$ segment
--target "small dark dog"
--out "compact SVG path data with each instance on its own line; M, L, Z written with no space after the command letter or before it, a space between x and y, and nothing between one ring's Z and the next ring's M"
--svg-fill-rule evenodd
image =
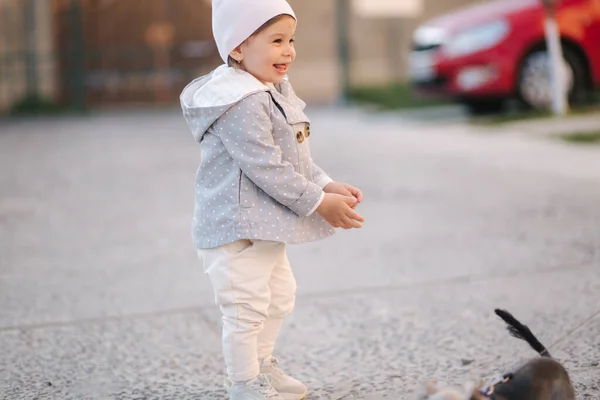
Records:
M522 324L506 311L496 308L495 313L507 323L510 334L515 337L526 341L535 350L539 353L541 357L537 357L529 361L514 372L504 375L488 387L478 386L464 393L449 389L438 390L435 384L428 384L427 389L427 394L419 398L425 400L556 400L575 400L575 394L574 389L566 369L557 361L552 358L545 346L540 343L527 326Z

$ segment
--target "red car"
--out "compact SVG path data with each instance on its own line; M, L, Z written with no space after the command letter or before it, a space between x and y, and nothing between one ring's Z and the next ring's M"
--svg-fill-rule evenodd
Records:
M507 99L517 98L529 106L537 108L548 106L551 101L551 86L549 62L545 39L545 11L540 0L495 0L451 13L425 23L415 31L410 59L410 79L415 90L422 94L435 94L458 99L475 111L492 111L501 108ZM565 62L570 102L587 101L595 88L600 87L600 0L561 0L556 16L562 41Z

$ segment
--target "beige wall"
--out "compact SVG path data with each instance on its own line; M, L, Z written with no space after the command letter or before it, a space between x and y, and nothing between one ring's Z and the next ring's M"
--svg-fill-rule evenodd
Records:
M352 15L350 23L351 82L356 85L382 83L405 78L407 58L413 30L421 21L467 4L485 0L425 0L424 14L418 19L372 19ZM290 76L299 95L309 101L330 102L338 98L340 90L340 78L337 53L336 20L336 0L289 0L298 15L299 21L297 36L298 57ZM43 62L38 63L38 74L42 94L52 97L57 89L55 61L51 59L54 34L52 30L52 2L48 0L35 0L36 7L38 55ZM0 0L0 56L8 51L20 51L24 47L21 22L24 0ZM26 93L26 72L24 60L12 64L10 83L0 80L0 111ZM11 24L4 23L7 12L10 17Z
M420 22L446 12L481 0L424 0L424 14L418 19L381 19L365 18L355 15L351 16L350 25L351 81L354 85L383 83L406 78L406 65L413 31ZM331 101L337 98L339 91L339 71L337 62L335 0L289 0L298 16L297 45L298 57L290 76L299 95L309 100L320 101Z
M26 62L22 55L26 47L26 38L23 34L23 13L25 0L0 0L0 67L2 71L2 77L0 81L0 111L6 110L15 101L25 95L27 88L27 77ZM36 32L36 48L38 84L42 94L51 98L55 94L56 86L55 64L52 57L53 45L51 2L35 0L35 16L37 24Z
M290 73L290 78L300 97L320 101L331 101L335 99L339 90L339 75L336 61L337 57L335 17L335 0L290 0L299 21L296 36L297 59Z

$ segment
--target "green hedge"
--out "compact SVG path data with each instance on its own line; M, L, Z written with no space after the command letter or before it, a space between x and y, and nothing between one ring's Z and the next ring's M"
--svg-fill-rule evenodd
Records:
M55 102L40 95L27 95L11 106L10 114L17 115L47 114L56 114L66 112L68 111L68 109L59 105Z
M361 104L372 105L385 110L424 107L444 105L453 103L450 100L425 98L414 94L409 84L405 82L396 82L385 85L371 86L358 86L350 88L349 92L350 100L356 103Z

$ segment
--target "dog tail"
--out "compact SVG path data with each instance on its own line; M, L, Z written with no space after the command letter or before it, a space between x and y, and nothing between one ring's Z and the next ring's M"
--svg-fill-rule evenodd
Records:
M508 330L512 336L525 341L542 356L551 358L552 357L549 352L545 347L535 336L527 326L518 321L515 317L505 310L496 309L495 312L502 320L508 324Z

